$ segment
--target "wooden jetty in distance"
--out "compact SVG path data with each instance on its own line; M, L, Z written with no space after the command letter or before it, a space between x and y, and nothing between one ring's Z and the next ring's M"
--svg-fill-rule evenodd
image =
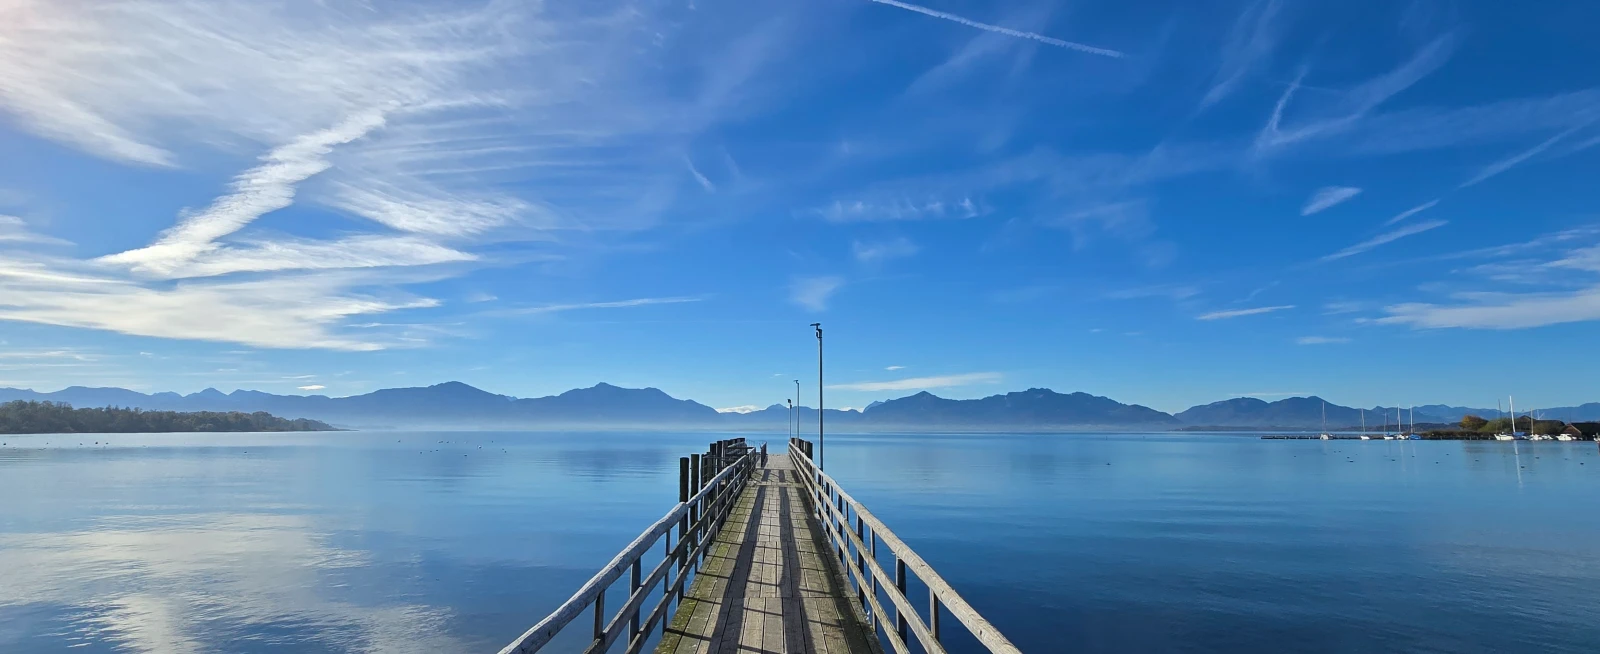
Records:
M992 653L1016 653L1020 651L963 599L928 564L812 461L813 443L791 438L786 453L769 456L765 445L753 449L740 438L713 443L706 454L680 458L679 503L635 539L555 611L501 650L501 654L537 653L586 611L594 615L583 652L640 652L654 641L656 654L755 652L768 654L913 652L943 654L942 634L948 615ZM927 601L914 603L906 592L910 574L927 587ZM622 600L619 608L608 610L607 597Z

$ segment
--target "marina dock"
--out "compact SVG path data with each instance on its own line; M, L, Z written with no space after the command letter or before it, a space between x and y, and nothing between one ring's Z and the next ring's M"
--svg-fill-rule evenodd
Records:
M529 654L540 651L574 621L589 629L585 653L616 651L635 653L652 646L657 654L716 654L722 652L865 654L920 651L943 654L942 633L945 624L965 629L991 652L1014 653L1018 649L981 616L919 556L812 461L812 443L792 438L785 453L770 453L735 439L713 443L705 454L680 459L680 502L624 549L562 605L502 650L500 654ZM914 603L905 590L912 574L928 591ZM608 611L608 597L621 605ZM586 612L594 619L578 620Z

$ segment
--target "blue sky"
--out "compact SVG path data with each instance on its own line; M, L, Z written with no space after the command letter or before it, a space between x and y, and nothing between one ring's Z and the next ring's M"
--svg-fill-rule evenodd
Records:
M1509 393L1533 408L1593 401L1600 314L1600 82L1592 75L1600 6L1582 3L1338 2L898 2L894 1L585 3L139 2L10 0L0 6L0 385L53 389L69 385L117 385L149 391L247 388L342 395L457 379L505 395L536 396L600 382L659 388L722 408L782 402L800 378L808 405L815 397L813 320L827 328L830 406L855 406L924 389L957 398L1035 387L1080 390L1169 410L1238 395L1319 394L1343 404L1490 404Z

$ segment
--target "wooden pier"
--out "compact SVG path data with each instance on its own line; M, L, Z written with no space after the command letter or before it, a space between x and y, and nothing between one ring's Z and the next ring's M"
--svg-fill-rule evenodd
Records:
M618 648L631 654L653 645L657 654L754 652L764 654L912 652L910 642L928 654L944 654L940 627L947 614L992 652L1013 653L1019 651L955 592L927 563L812 462L810 442L792 438L786 453L769 455L765 445L755 449L738 439L715 442L706 454L680 459L680 502L636 539L553 613L501 650L501 654L537 653L580 614L593 607L592 631L583 652L596 653ZM908 571L927 588L927 600L920 612L906 594ZM660 559L645 574L645 562L659 541ZM623 596L621 608L607 611L607 596Z
M853 594L806 502L807 491L787 454L772 457L755 471L755 479L737 503L656 650L657 654L716 654L722 652L862 654L880 652L868 630L866 617L849 597Z

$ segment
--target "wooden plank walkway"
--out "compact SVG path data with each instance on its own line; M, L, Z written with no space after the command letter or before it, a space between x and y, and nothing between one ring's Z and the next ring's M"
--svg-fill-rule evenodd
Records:
M729 516L656 650L657 654L713 654L747 652L763 654L854 653L882 654L853 597L855 593L843 576L821 526L808 509L805 491L787 454L773 454L765 466L757 469Z

